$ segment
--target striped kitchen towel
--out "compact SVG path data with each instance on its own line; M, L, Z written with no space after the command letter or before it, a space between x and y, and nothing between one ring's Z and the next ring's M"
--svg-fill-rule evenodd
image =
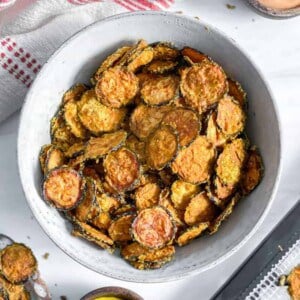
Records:
M27 91L42 66L53 52L67 39L82 28L96 21L106 17L124 12L140 10L166 10L173 4L174 0L59 0L0 0L0 18L4 21L0 33L0 122L21 107ZM5 20L5 16L12 10L16 10L18 14Z

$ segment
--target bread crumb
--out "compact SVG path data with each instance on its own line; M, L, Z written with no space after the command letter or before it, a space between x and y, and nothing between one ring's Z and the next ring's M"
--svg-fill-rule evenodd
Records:
M46 261L47 260L50 254L47 252L44 254L43 253L43 257Z
M231 10L235 9L237 7L235 5L227 4L226 3L226 7Z
M278 249L282 252L283 251L283 247L280 245L278 245Z

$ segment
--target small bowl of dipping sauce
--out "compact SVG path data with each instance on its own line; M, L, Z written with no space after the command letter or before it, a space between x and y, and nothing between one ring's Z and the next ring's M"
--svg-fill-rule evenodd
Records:
M81 300L144 300L143 298L134 292L130 290L120 287L112 286L108 286L110 287L105 287L94 290L90 292L81 298Z

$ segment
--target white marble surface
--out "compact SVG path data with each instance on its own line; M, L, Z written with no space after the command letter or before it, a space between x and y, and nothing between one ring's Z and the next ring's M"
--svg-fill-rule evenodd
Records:
M65 295L70 299L79 299L82 295L91 290L102 286L113 285L123 286L136 291L148 300L154 300L158 299L167 300L181 299L190 300L194 299L203 300L209 299L283 217L286 213L300 198L299 172L300 166L300 24L300 17L286 20L275 20L263 18L252 11L243 1L233 0L190 0L188 1L178 1L172 10L195 16L218 27L237 41L256 62L262 71L271 87L278 105L282 128L283 152L283 167L281 180L275 202L261 228L241 249L225 262L213 269L199 275L174 282L155 284L142 284L128 283L108 278L95 273L80 265L64 254L45 234L35 220L24 198L18 175L16 153L16 143L19 114L18 112L0 126L0 232L9 235L14 239L28 244L34 251L38 259L43 277L47 282L54 298L58 300L61 295ZM232 10L226 8L227 2L237 7ZM50 255L46 261L43 256L47 251Z

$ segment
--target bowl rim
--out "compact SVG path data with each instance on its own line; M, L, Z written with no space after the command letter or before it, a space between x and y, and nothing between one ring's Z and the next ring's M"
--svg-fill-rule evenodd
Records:
M99 274L112 278L128 282L153 283L167 282L182 279L190 276L199 274L212 268L220 264L226 260L245 245L248 240L255 234L263 222L271 207L277 193L279 183L282 169L282 135L281 122L279 116L279 109L268 83L260 69L243 48L232 38L219 29L209 23L189 16L175 14L177 13L162 11L136 11L123 13L107 17L86 26L69 37L47 60L37 75L26 96L21 111L18 129L17 146L17 155L18 171L24 195L27 202L33 214L37 220L39 225L51 240L65 253L74 260L87 268L92 270ZM244 237L239 243L228 249L226 253L219 257L215 260L205 265L195 269L187 269L176 275L166 275L159 278L152 278L149 280L145 279L129 278L108 273L97 270L74 255L61 245L51 236L51 232L40 221L40 217L35 212L33 205L27 196L27 190L24 176L22 176L21 145L21 137L22 125L26 117L25 113L28 102L42 73L47 66L55 59L57 55L84 31L93 26L100 26L104 23L124 18L135 16L144 16L146 15L150 16L152 15L164 17L169 16L185 19L198 25L201 25L215 32L221 36L240 51L252 65L260 77L265 87L271 98L278 127L278 145L279 149L278 154L278 162L277 173L269 201L253 227Z

